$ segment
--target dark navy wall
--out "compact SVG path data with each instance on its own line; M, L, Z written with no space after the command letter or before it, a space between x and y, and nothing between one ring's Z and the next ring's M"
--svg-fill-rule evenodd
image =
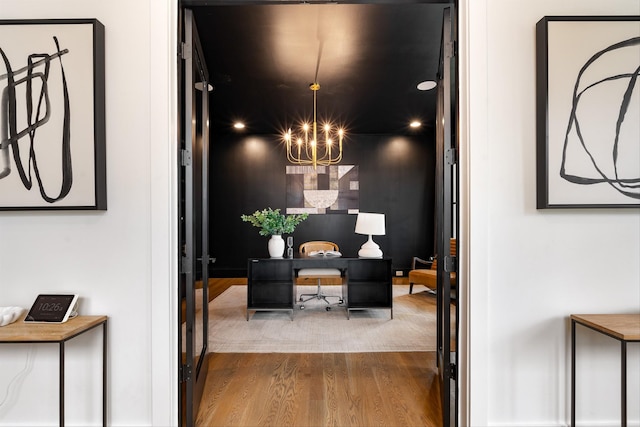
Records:
M359 203L361 212L377 212L386 214L386 235L373 237L386 256L392 257L394 270L408 271L413 256L427 257L433 254L435 144L432 138L423 136L351 135L344 148L343 164L358 165L360 186ZM278 136L213 136L211 145L210 182L211 186L210 227L210 254L217 259L211 270L212 277L246 277L246 265L248 257L268 257L267 244L268 238L258 235L259 229L241 221L240 216L268 207L286 210L286 157ZM294 232L294 248L306 240L327 240L337 242L344 256L357 256L358 250L368 237L354 233L356 215L329 214L325 215L311 215Z

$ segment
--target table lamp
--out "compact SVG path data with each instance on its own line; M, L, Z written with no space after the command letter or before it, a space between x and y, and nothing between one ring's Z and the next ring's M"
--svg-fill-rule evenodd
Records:
M379 247L372 239L372 235L385 235L385 215L377 213L358 213L355 229L355 233L364 235L368 235L368 241L364 243L358 253L358 256L364 258L382 258L382 252Z

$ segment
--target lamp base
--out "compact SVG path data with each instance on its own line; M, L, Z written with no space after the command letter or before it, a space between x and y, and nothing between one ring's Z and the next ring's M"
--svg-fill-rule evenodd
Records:
M358 256L362 258L382 258L383 254L379 247L379 245L375 243L372 238L370 234L368 241L364 243L358 253Z

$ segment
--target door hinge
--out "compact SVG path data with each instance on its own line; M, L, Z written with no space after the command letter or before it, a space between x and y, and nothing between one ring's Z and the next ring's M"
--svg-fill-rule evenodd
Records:
M180 46L180 51L179 53L182 59L186 60L191 58L191 53L192 55L191 49L191 45L186 43L182 42Z
M447 59L451 59L455 54L455 52L456 46L454 41L448 41L450 42L445 42L445 56Z
M187 150L183 149L181 151L181 165L184 166L190 166L191 164L191 152Z
M191 272L190 261L191 260L187 257L185 256L181 257L180 273L182 274L186 274Z
M181 366L179 370L180 382L185 382L191 379L192 369L191 370L191 365L185 364Z
M205 256L197 258L196 259L199 263L206 264L213 264L216 262L216 258L213 258L208 255L205 255Z
M455 165L457 162L457 153L455 148L450 148L445 151L445 160L448 165Z
M449 375L448 375L450 379L456 380L457 378L457 367L455 363L450 363L448 366L448 371Z
M444 271L448 273L455 272L457 271L457 257L453 256L445 256L444 259Z

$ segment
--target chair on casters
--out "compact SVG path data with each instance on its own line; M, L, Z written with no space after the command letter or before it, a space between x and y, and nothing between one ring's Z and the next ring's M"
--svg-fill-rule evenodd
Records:
M305 268L298 271L297 278L310 278L317 279L317 289L315 294L301 294L299 300L303 304L299 305L301 310L305 308L304 303L310 300L315 299L322 300L328 304L326 308L328 312L331 308L330 303L327 298L339 298L338 303L341 304L344 302L342 296L335 295L326 295L322 293L321 285L322 279L342 279L342 275L340 269L326 268ZM307 255L314 251L339 251L338 245L332 242L324 241L309 241L300 245L299 252Z

